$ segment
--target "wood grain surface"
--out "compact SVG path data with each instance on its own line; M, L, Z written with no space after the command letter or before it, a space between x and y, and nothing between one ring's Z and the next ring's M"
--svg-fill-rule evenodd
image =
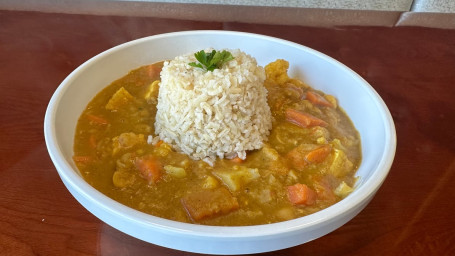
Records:
M386 102L395 121L398 143L395 160L389 175L383 185L369 205L350 222L333 232L317 240L291 248L260 255L455 255L455 103L455 31L414 27L350 27L316 28L297 26L188 21L173 19L109 16L99 16L0 11L0 255L197 255L165 248L144 242L124 234L101 222L78 203L64 187L48 155L44 142L43 123L47 103L60 82L76 67L95 55L111 47L136 38L173 31L208 29L244 31L274 36L296 42L318 50L342 62L365 78Z

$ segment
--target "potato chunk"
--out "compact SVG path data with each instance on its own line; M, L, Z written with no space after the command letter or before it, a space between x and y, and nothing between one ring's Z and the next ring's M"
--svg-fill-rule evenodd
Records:
M213 189L217 187L219 183L217 179L212 176L207 176L204 180L202 184L202 188L207 189Z
M113 177L113 183L115 187L122 188L127 187L133 184L135 180L135 176L130 173L126 171L120 171L122 170L114 172Z
M333 155L332 162L329 168L329 172L335 176L336 177L341 177L348 174L352 170L354 166L352 162L348 159L344 151L339 149L333 149Z
M267 160L276 161L278 160L280 156L278 152L273 148L266 144L267 145L264 145L260 151L260 152Z
M120 89L115 92L108 102L105 107L107 110L116 111L117 111L130 102L134 100L134 97L123 87L120 88Z
M234 192L239 190L242 186L250 182L255 179L259 178L260 176L258 169L254 168L249 168L242 166L234 166L233 170L217 170L212 173L221 180L230 190Z
M172 176L176 178L182 178L186 177L187 174L184 168L174 166L170 165L166 165L165 167L164 165L165 172L171 176Z
M207 218L213 217L219 215L226 214L239 208L239 205L237 200L227 189L223 187L218 188L209 190L203 190L187 194L186 196L182 198L182 204L193 221L198 221Z
M342 181L339 186L335 189L334 193L338 196L342 197L343 198L350 194L353 190L353 188L348 185L343 181Z
M133 148L135 145L144 144L146 143L145 136L142 134L137 134L130 132L128 133L123 133L118 136L113 138L112 141L113 151L113 155L114 155L123 150L127 150Z

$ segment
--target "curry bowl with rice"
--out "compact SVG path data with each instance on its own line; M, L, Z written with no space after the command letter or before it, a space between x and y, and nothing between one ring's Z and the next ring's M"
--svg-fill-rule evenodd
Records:
M301 244L331 232L355 216L371 199L387 175L395 152L395 130L388 110L380 98L364 80L340 63L316 51L284 40L247 33L219 31L191 31L158 35L126 43L102 53L83 64L64 80L51 99L45 118L45 134L49 153L65 185L80 203L104 222L134 237L163 246L186 251L217 254L234 254L270 251Z

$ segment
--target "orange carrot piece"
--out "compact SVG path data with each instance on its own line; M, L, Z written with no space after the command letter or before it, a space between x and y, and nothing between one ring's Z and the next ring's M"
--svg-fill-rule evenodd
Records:
M289 160L293 167L300 170L302 169L308 164L305 158L305 155L299 147L297 147L293 149L286 154L287 159Z
M287 108L285 112L285 116L286 120L303 128L317 126L326 126L329 124L323 120L306 113L292 109L293 108Z
M314 186L313 184L318 199L324 200L331 203L335 203L336 201L336 197L333 191L333 188L330 181L330 177L328 176L324 176L324 177L317 179L316 177L315 181Z
M302 98L303 94L304 93L302 88L295 85L291 83L286 83L284 87L290 91L291 91L295 92L293 93L299 95L297 96L300 100Z
M158 68L157 65L153 64L152 65L148 65L146 68L146 72L149 77L153 77L158 73L160 72L159 66Z
M135 161L136 168L139 170L143 177L151 183L155 183L156 182L160 179L161 175L162 169L161 163L155 158L150 156L144 156L146 157L137 158Z
M88 114L86 115L89 120L95 123L102 125L106 125L110 122L104 118L91 114Z
M94 159L90 156L73 156L73 161L80 164L86 164L92 161Z
M91 148L95 149L97 146L97 140L95 135L93 134L91 134L88 141L89 141L89 144Z
M239 164L243 162L244 160L238 157L236 157L230 160L233 162Z
M156 144L155 146L158 147L164 142L163 140L159 140Z
M319 163L325 160L327 156L331 153L332 149L330 145L324 145L322 146L317 148L309 152L305 155L306 160L312 163Z
M324 97L317 93L312 91L308 91L306 95L306 99L310 101L312 103L316 105L330 107L334 107L331 102L330 102L324 98Z
M314 191L304 184L297 183L297 184L290 186L287 187L287 192L288 198L292 204L297 205L311 205L315 203L317 195Z

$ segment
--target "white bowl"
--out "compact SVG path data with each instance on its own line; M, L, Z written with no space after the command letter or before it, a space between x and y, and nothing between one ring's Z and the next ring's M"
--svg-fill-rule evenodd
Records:
M396 137L394 123L386 106L380 97L368 83L354 72L339 62L319 52L295 43L271 37L247 33L224 31L188 31L157 35L140 39L123 44L106 51L92 58L77 68L63 81L55 92L48 106L45 118L44 129L47 147L51 158L63 182L74 197L87 209L104 222L121 231L139 239L162 246L185 251L214 254L240 254L264 252L295 246L318 238L336 229L346 223L362 210L374 196L386 177L393 161L396 147ZM90 100L103 88L129 71L140 66L172 58L181 54L198 51L209 47L233 49L238 48L255 57L261 66L280 58L290 61L290 75L301 78L313 87L335 96L354 123L361 136L363 160L357 174L360 178L355 191L343 200L328 208L311 215L284 222L255 226L231 227L205 226L178 222L160 218L143 213L116 202L90 186L81 176L72 160L75 128L78 118Z

